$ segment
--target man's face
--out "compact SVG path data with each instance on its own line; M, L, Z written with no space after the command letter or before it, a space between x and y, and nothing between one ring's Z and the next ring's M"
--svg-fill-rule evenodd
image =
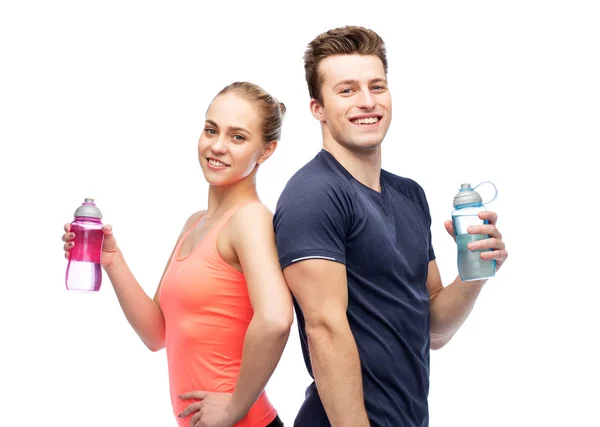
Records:
M311 100L311 109L315 117L323 123L331 136L336 142L353 151L364 151L378 147L384 139L390 124L392 115L392 102L382 61L376 55L362 55L354 54L332 56L325 59L319 64L319 72L323 82L321 88L323 104L319 104L316 100Z

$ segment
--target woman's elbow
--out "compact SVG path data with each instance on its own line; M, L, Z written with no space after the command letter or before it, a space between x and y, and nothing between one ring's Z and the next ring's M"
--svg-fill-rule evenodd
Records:
M152 352L157 352L165 348L165 341L164 336L162 337L155 337L151 339L146 338L146 339L142 338L142 341L147 348Z
M293 321L293 311L290 310L290 312L283 313L276 318L278 319L273 319L272 323L275 330L281 335L288 336L290 332Z
M162 343L146 344L146 347L152 352L157 352L165 348L165 344L163 341Z
M293 321L293 312L290 308L290 310L282 310L275 312L267 314L260 315L260 322L265 331L274 335L279 336L283 336L287 337L289 335Z

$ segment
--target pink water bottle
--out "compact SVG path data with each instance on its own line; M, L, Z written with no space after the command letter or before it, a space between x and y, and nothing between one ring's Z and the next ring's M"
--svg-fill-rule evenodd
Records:
M94 203L94 199L86 198L83 204L76 210L74 215L75 219L71 224L71 231L75 236L73 241L74 245L71 249L65 278L67 290L71 290L88 292L93 291L99 291L101 285L102 273L100 261L104 236L102 229L102 215L100 211Z

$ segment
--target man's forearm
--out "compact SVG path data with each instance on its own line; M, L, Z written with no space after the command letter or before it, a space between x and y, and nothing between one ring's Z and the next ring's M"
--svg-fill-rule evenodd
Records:
M470 313L486 280L466 282L462 282L458 275L454 282L443 289L436 295L432 298L430 307L431 315L431 337L445 344L450 338L462 325Z
M312 328L307 325L308 343L313 373L319 394L330 423L332 427L369 427L369 423L364 404L361 369L359 357L355 341L348 324L345 320L342 325L331 327L321 325Z

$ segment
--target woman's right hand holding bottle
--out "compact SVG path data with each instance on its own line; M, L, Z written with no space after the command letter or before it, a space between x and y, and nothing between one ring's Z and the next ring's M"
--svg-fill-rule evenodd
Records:
M107 224L108 225L103 225L102 230L104 236L100 261L103 268L106 269L111 266L120 251L117 245L116 240L112 232L112 226ZM75 245L74 241L75 235L71 230L71 224L67 223L64 227L65 232L62 237L64 243L65 258L69 260L70 252Z

